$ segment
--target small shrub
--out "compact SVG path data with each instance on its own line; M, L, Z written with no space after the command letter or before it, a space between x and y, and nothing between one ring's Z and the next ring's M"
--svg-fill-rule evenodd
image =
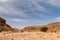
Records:
M55 32L56 34L56 31Z
M0 30L1 33L3 31L1 30Z
M46 27L42 27L40 30L43 32L47 32L48 28Z
M13 38L10 40L15 40Z
M2 30L4 29L0 28L0 32L4 31Z
M22 30L21 32L23 33L25 31Z

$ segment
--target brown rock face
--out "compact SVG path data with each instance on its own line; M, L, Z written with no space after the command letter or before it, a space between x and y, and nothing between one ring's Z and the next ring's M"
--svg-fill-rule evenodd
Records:
M6 20L0 17L0 24L6 24Z
M11 28L11 26L7 24L6 25L6 20L0 17L0 31L13 31L15 29Z

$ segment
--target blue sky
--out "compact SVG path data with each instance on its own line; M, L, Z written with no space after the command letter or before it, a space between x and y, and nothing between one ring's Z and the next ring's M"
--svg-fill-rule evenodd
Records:
M60 0L0 0L0 17L2 17L6 19L7 23L8 24L15 28L23 28L27 26L34 26L41 25L45 25L49 23L58 22L60 22Z

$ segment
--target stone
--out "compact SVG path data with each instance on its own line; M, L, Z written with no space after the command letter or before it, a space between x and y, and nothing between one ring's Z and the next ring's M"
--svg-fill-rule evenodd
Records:
M0 18L0 24L6 24L6 20L1 17Z

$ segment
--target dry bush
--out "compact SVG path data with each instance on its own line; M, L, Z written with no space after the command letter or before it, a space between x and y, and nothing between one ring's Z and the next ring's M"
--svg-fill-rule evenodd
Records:
M47 32L48 28L46 27L42 27L41 26L40 31L45 32Z

